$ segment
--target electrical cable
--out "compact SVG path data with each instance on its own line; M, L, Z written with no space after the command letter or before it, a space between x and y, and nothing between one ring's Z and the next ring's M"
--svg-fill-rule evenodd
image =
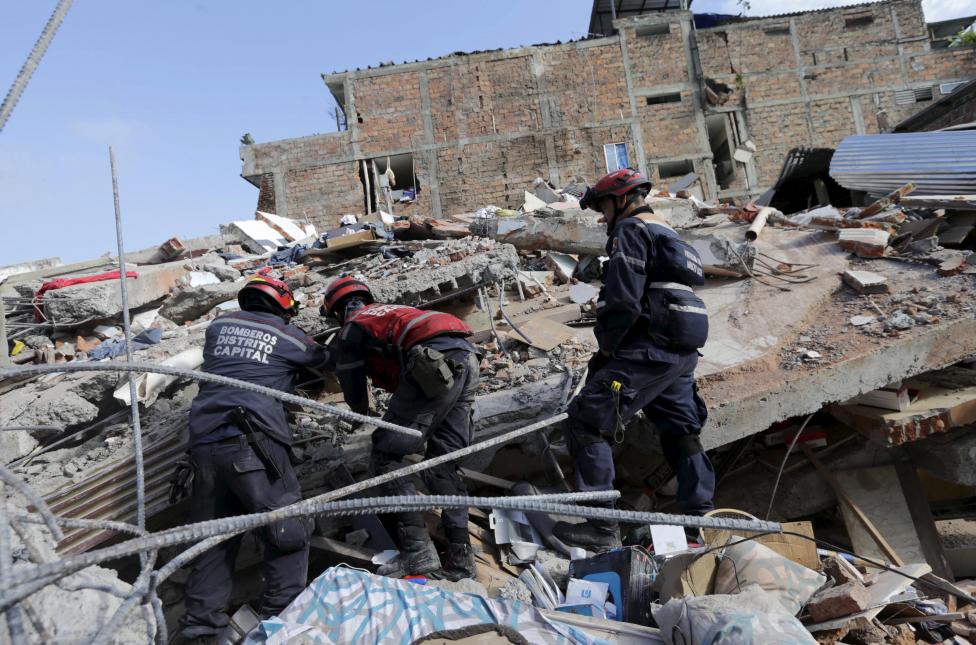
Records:
M784 456L776 477L770 498L769 504L764 519L768 520L770 516L783 472L792 451L801 435L809 422L813 417L815 413L811 413L805 419L799 427L792 440Z

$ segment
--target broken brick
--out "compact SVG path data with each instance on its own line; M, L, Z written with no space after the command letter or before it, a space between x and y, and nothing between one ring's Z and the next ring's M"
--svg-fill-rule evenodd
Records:
M869 595L865 586L855 582L851 582L824 590L816 594L807 604L806 608L815 622L821 622L854 614L866 609L869 601Z

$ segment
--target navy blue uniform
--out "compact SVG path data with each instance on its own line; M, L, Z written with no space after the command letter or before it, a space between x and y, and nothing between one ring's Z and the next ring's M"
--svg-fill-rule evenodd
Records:
M473 404L479 381L480 361L473 346L464 338L453 336L436 336L419 343L444 354L453 373L453 386L430 398L406 375L401 374L383 419L392 423L418 429L423 435L419 440L381 427L372 433L371 474L380 475L407 466L404 456L424 450L425 458L435 457L469 446L473 436ZM355 412L366 413L368 406L366 377L377 377L371 370L399 359L392 353L397 350L375 338L354 321L343 327L336 344L336 374L343 389L345 401ZM445 495L466 495L467 491L454 462L425 470L422 476L431 493ZM464 544L470 542L467 509L444 509L441 523L450 542ZM409 478L401 478L380 486L384 495L416 495L416 489ZM421 513L396 513L396 520L400 525L421 527L425 525Z
M267 396L227 386L203 382L190 410L190 460L195 474L191 495L190 522L198 522L226 516L270 511L301 500L301 490L287 453L291 440L283 403ZM203 371L235 378L289 392L300 367L322 367L328 357L325 349L272 313L240 311L218 317L207 327ZM228 624L227 605L231 590L234 564L243 535L239 535L198 556L192 563L186 589L186 613L181 621L183 637L190 638L217 634ZM266 590L258 613L265 617L279 613L306 587L310 521L296 517L274 523L257 530L264 544ZM244 407L256 433L248 436L235 417L234 409Z
M581 491L612 489L615 475L611 448L606 439L612 437L622 441L622 431L640 409L659 428L663 453L677 475L679 484L677 500L682 513L701 514L713 508L714 471L697 438L708 413L695 385L694 372L698 358L697 347L703 346L707 332L707 313L688 282L703 282L700 258L669 226L638 216L623 218L609 237L603 287L599 296L596 333L600 351L591 362L587 383L569 407L570 447L576 462L576 486ZM637 214L651 211L642 207Z
M282 318L270 313L241 311L220 316L209 325L206 334L203 371L233 378L287 392L291 391L296 374L302 367L319 368L326 362L327 352L299 329L284 322ZM256 426L276 440L290 446L291 441L285 410L281 402L264 395L232 387L203 382L191 408L189 430L191 447L241 433L225 430L233 422L232 410L238 406L247 408Z

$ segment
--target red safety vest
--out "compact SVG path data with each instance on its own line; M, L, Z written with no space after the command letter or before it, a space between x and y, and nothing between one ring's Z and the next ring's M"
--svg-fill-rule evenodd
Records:
M357 324L372 337L392 350L381 356L371 352L366 359L367 372L376 386L390 392L396 391L400 378L400 361L404 354L419 343L441 335L469 337L473 332L466 324L454 316L443 312L427 311L408 306L387 304L370 304L356 311L346 320L347 324Z

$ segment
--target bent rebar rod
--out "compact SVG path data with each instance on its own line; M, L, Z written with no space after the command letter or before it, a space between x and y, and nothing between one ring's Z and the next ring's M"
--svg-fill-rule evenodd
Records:
M422 437L422 433L417 430L384 421L378 418L359 414L275 389L232 378L200 371L142 362L124 363L99 363L83 362L76 363L14 367L0 370L0 379L52 373L86 371L157 373L170 375L235 387L265 395L286 402L327 413L347 420L368 424L418 438Z
M106 560L201 539L217 534L239 532L281 520L304 515L342 515L423 510L427 508L465 508L471 506L517 510L641 524L661 524L774 533L782 530L781 524L775 522L630 511L592 506L576 506L548 501L554 496L491 497L417 496L375 497L310 504L310 500L269 512L207 521L127 541L113 546L13 572L9 579L13 587L0 595L0 611L32 592L27 589L35 587L35 579L43 581L51 576L61 576Z

